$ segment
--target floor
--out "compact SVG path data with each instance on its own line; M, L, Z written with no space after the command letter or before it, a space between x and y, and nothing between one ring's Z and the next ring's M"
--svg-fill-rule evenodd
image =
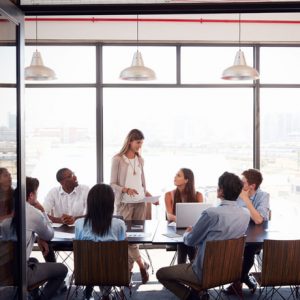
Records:
M150 281L146 284L142 284L140 275L139 270L137 266L135 266L133 275L132 294L130 297L129 293L127 288L125 291L125 293L128 300L140 300L138 299L147 300L172 300L179 299L170 292L164 288L158 281L155 274L158 269L163 266L169 265L175 252L167 252L164 247L160 249L149 249L148 252L150 254L154 269L153 274L150 267ZM244 292L244 299L247 300L258 299L260 294L258 289L253 296L245 287ZM278 300L288 299L289 292L289 288L281 288L280 291L282 294L282 298L278 295L273 295L275 296L271 299ZM68 298L70 299L75 300L79 299L83 299L82 289L79 289L77 296L74 292L76 287L72 287L71 291L72 297ZM2 290L0 287L0 300L8 300L12 299L11 294L6 294L6 290ZM66 299L67 291L61 294L54 297L53 300L61 300ZM99 292L97 295L98 288L95 288L96 292L93 296L93 299L100 299ZM32 252L41 262L43 259L39 257L40 252ZM145 260L147 260L147 258L145 250L140 250ZM224 294L224 299L230 299L234 300L239 298L232 296L227 298ZM72 259L68 258L68 264L71 269L72 268ZM70 271L66 280L67 285L69 282L69 278L72 272Z
M153 263L154 271L153 275L150 268L150 281L146 284L142 284L138 268L135 266L133 277L133 281L132 294L130 298L128 291L126 291L127 299L132 300L136 300L140 299L147 300L151 300L155 299L160 300L172 300L179 299L172 294L172 293L165 289L163 287L157 280L155 274L159 267L164 266L170 263L175 252L168 252L164 249L151 249L147 251L150 255ZM244 289L244 299L247 300L258 299L259 295L258 289L253 296L248 289ZM276 295L271 299L277 300L281 299L288 299L289 289L287 288L280 289L281 294L282 292L283 297ZM83 299L82 290L79 290L77 297L75 293L71 299ZM66 298L66 293L55 297L53 300L62 300ZM93 299L100 299L100 295L95 293ZM141 250L143 257L147 259L145 250ZM237 297L231 296L229 299L238 299ZM74 291L74 288L71 289ZM223 297L227 299L229 298Z

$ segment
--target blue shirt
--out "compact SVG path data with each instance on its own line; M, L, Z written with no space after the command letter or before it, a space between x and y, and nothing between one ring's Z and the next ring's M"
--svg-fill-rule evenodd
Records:
M263 191L259 188L260 189L257 189L255 194L252 196L250 198L255 209L259 212L265 222L269 220L270 207L269 202L269 195L268 193ZM244 201L240 198L237 199L237 204L242 207L246 207L246 205Z
M103 236L98 235L92 232L92 228L90 224L86 224L84 227L84 218L80 218L76 220L75 225L75 239L78 240L90 240L95 242L102 241L116 241L125 240L126 236L126 227L124 221L120 219L114 218L112 218L112 221L111 226L107 234Z
M204 211L190 233L186 232L183 237L185 244L189 246L199 246L197 254L192 266L194 272L201 282L202 274L202 269L205 250L206 242L213 240L221 240L238 238L244 235L247 229L250 219L250 215L249 210L238 206L235 201L222 200L220 206L209 208Z

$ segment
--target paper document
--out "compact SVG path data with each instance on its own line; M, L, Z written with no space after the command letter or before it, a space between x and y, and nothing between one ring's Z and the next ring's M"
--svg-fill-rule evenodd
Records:
M53 223L51 224L53 228L61 227L63 224L59 223Z
M54 233L54 237L57 238L72 239L76 238L75 237L75 233L71 233L61 232L55 231Z
M170 238L177 238L182 237L182 235L175 233L166 233L164 234L163 235Z
M143 230L143 225L132 225L131 228L133 230Z
M176 222L170 222L168 225L168 227L176 227Z
M140 238L146 237L151 235L151 233L139 232L126 232L127 237L142 237Z
M159 196L155 196L145 197L143 200L143 201L149 203L147 202L151 203L155 203L159 201L160 195Z

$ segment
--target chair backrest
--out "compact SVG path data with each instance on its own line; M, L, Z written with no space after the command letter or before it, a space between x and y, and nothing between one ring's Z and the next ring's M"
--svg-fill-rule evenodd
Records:
M96 285L101 286L105 285L118 286L128 286L130 281L129 277L128 256L128 241L97 242L82 240L73 240L74 262L74 269L75 285Z
M16 242L12 241L0 241L0 286L11 286L15 285L16 281L16 274L14 274L14 272L17 268L16 267L17 260L16 259Z
M300 285L300 240L264 240L263 252L261 286L271 286L294 285Z
M206 243L205 252L202 271L202 283L201 285L203 289L207 289L219 286L236 281L240 280L242 268L243 257L245 241L245 236L236 239L222 240L209 241Z

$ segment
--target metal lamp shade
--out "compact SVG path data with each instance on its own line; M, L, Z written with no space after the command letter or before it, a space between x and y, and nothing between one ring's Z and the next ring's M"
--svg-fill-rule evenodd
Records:
M131 81L142 81L155 80L156 78L155 72L151 69L147 67L144 66L143 58L142 57L141 52L137 50L134 54L131 66L123 70L120 74L120 79Z
M247 66L245 58L243 51L239 50L236 54L234 62L234 65L224 70L222 75L222 79L229 80L254 80L259 79L259 74L256 69L255 69L251 67Z
M40 52L36 50L33 54L30 66L25 68L25 79L28 80L41 81L52 80L56 79L56 75L54 71L48 67L44 66L42 58Z

